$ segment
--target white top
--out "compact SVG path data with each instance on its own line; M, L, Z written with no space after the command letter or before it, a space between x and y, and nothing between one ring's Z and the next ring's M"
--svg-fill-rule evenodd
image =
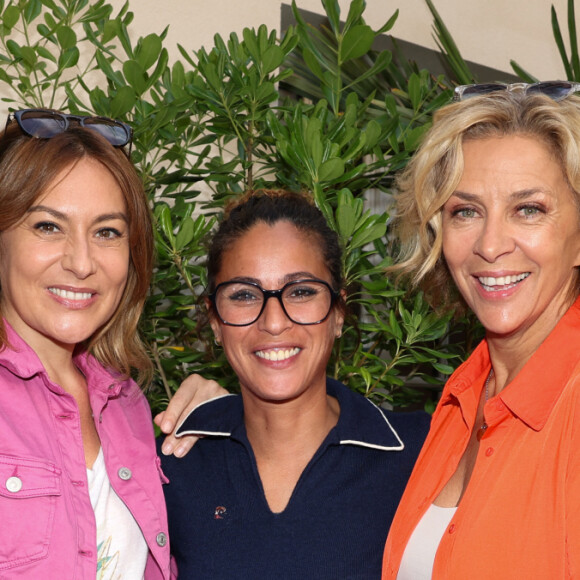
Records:
M456 511L457 507L440 507L432 504L420 520L412 534L406 547L397 576L397 580L431 580L435 556L442 537Z
M112 488L106 471L103 452L101 448L92 469L87 469L90 499L95 515L97 534L97 569L96 580L143 580L148 552L147 544L137 523L129 510Z

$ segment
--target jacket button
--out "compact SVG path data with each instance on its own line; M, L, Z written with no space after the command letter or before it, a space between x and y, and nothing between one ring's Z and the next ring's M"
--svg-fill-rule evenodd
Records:
M157 534L156 539L158 546L163 547L167 544L167 536L164 532L160 532L162 533Z
M127 481L127 480L131 479L132 475L132 473L130 469L126 467L121 467L118 472L118 476L123 480Z
M17 493L21 490L23 486L22 481L19 477L13 476L6 480L6 488L9 492L13 493Z

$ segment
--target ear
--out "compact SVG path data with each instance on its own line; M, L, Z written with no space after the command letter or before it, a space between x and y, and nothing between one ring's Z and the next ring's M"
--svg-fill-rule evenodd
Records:
M335 308L335 320L336 334L336 338L340 338L342 334L342 329L344 322L345 315L342 308ZM345 290L341 290L340 294L342 299L343 303L346 304L346 294Z
M208 314L209 322L213 332L216 343L221 344L222 341L221 324L217 317L216 317L210 300L206 298L204 300Z

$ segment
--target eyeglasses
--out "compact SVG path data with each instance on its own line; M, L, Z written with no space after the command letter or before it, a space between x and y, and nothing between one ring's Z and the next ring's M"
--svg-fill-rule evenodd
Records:
M286 283L280 290L265 290L255 283L231 281L220 283L209 297L217 315L223 324L234 326L245 326L250 325L257 321L263 312L269 298L277 298L285 314L292 322L302 325L314 325L322 323L329 315L333 305L339 294L331 288L329 284L321 280L313 279L304 279Z
M457 86L454 91L454 101L458 101L477 96L481 96L500 91L516 91L525 94L541 94L547 96L556 101L561 100L577 92L580 92L580 83L564 81L546 81L531 84L523 83L514 83L510 84L498 83L474 84Z
M114 147L123 147L132 141L132 129L126 123L104 117L72 115L62 113L48 109L27 109L17 111L8 116L6 127L12 119L16 120L21 130L28 136L40 139L49 139L67 130L70 126L71 121L76 123L80 126L94 131L100 134Z

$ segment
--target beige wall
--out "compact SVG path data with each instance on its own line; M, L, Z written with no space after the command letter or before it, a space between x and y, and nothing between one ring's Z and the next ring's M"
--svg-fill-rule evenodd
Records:
M562 25L566 24L566 0L435 0L435 4L462 51L465 58L500 70L511 71L509 60L513 59L530 72L542 79L562 78L564 74L552 36L550 20L550 5L554 3ZM131 0L130 7L135 14L134 31L138 35L161 31L168 24L170 28L168 47L179 43L192 50L204 46L213 47L213 34L219 33L226 38L232 30L240 33L244 27L255 27L265 23L269 29L279 28L281 0ZM424 0L367 0L366 21L379 28L399 6L400 15L393 31L394 36L429 47L434 47L431 30L431 17ZM321 0L296 0L299 8L322 13ZM341 9L346 14L350 1L340 0ZM112 0L113 5L121 7L125 0Z

